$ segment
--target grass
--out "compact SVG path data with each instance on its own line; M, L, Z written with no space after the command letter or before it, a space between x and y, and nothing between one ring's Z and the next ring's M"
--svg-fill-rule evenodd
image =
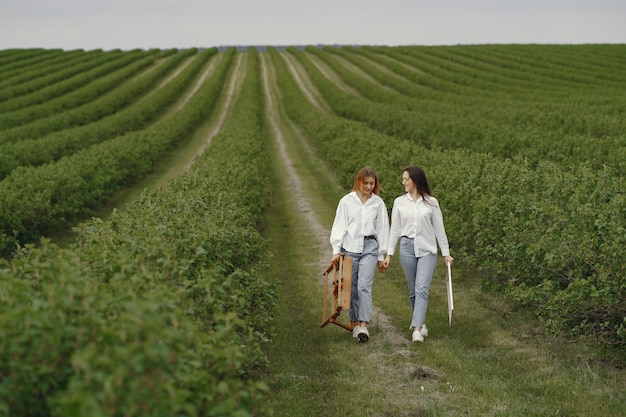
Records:
M481 276L475 271L464 268L463 259L458 256L453 270L455 294L455 315L452 327L448 326L444 265L438 265L432 284L427 320L430 335L423 344L411 344L409 329L410 311L405 280L396 258L388 272L376 274L373 296L375 308L372 318L370 343L361 345L345 330L333 325L321 329L322 313L321 262L320 241L330 251L327 237L312 229L290 189L290 178L279 155L277 144L269 133L267 146L274 159L272 164L273 204L265 215L263 229L275 257L268 273L277 283L279 298L273 322L273 342L266 348L271 367L259 377L269 384L268 406L276 416L351 416L400 417L437 416L626 416L626 371L601 358L593 345L582 342L574 343L545 335L542 327L530 310L513 306L498 296L482 291ZM303 135L281 117L280 102L275 98L279 126L286 142L290 161L301 181L305 196L321 224L329 230L338 200L345 192L305 143ZM211 127L211 120L189 141L192 154ZM171 171L190 158L189 154L169 161L162 169ZM139 193L143 188L159 186L161 176L157 175L133 191ZM348 320L343 312L339 319Z
M542 327L529 310L513 306L498 296L482 291L480 277L475 271L464 269L463 260L457 258L453 271L455 294L455 315L452 327L448 326L444 264L438 265L431 288L427 321L430 335L422 345L409 342L410 310L405 280L396 258L388 272L376 274L373 296L375 308L370 327L371 341L364 345L358 344L348 331L333 325L321 328L323 295L321 286L320 243L327 242L328 236L317 236L306 220L289 189L289 179L275 142L268 138L268 147L274 156L272 178L274 186L273 205L265 217L264 230L275 256L269 272L279 287L279 303L275 312L273 341L267 350L271 368L261 376L270 386L268 405L276 416L438 416L459 415L482 416L626 416L626 371L600 359L592 345L574 343L545 335ZM292 164L306 189L306 197L323 225L329 229L337 202L342 193L330 174L324 170L302 141L302 137L282 120L280 125ZM339 319L348 320L343 312Z
M515 309L505 301L482 291L478 282L456 262L453 277L455 288L455 316L452 327L448 327L447 318L444 265L438 265L431 288L427 321L430 334L425 343L418 346L420 363L427 368L436 370L437 378L431 389L447 394L445 402L446 414L463 414L487 416L541 416L554 415L587 416L591 415L626 416L626 374L621 370L600 361L593 347L546 336L540 324L528 309ZM397 301L406 294L406 286L399 270L388 270L393 279L376 281L375 301L392 319L395 326L401 329L405 327L411 312Z
M321 330L321 292L318 279L320 271L307 261L315 248L305 239L307 227L298 221L296 209L286 207L273 212L285 217L268 220L267 227L274 252L282 255L273 263L272 274L280 284L280 302L276 312L275 329L276 337L268 353L272 367L267 380L272 390L268 405L280 416L358 415L375 416L430 416L453 415L507 416L590 415L625 416L624 372L594 360L594 353L587 348L544 336L538 323L525 311L503 314L489 305L503 303L482 293L476 283L468 282L459 267L455 302L456 316L452 326L448 328L443 268L437 271L439 282L433 282L428 315L430 335L424 344L400 346L388 340L376 343L374 338L383 338L378 317L373 317L372 342L365 346L357 344L344 329L330 325ZM375 302L391 320L392 326L408 340L408 322L410 315L404 281L397 267L377 276L374 292Z
M288 190L289 178L278 156L273 164L274 205L265 218L264 229L275 255L270 274L276 279L280 293L280 301L276 311L275 328L276 337L267 352L271 364L271 371L263 376L271 388L268 405L279 416L357 415L361 416L390 415L430 415L438 408L436 404L418 404L408 396L419 385L422 372L408 362L412 355L404 349L398 349L397 334L392 331L389 337L383 336L384 330L379 315L372 320L372 334L380 333L376 342L359 345L348 331L333 325L321 328L323 291L321 287L320 242L327 242L328 236L315 236ZM323 224L329 225L333 217L337 198L345 192L332 182L332 178L306 150L297 134L283 124L282 133L289 132L289 152L291 161L304 185L307 198L317 202L315 210ZM277 146L269 141L273 154L278 155ZM401 344L407 344L407 338L401 338ZM326 244L328 252L330 262L330 245ZM348 320L343 313L342 321Z

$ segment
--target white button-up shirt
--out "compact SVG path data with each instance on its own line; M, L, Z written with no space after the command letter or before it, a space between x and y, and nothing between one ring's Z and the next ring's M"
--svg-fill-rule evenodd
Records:
M364 236L375 236L379 244L378 260L383 261L388 247L389 229L389 222L388 213L383 200L377 195L372 193L371 197L363 204L356 192L352 191L340 200L337 209L330 236L330 242L334 254L340 254L342 246L347 251L357 253L363 253Z
M442 213L437 199L429 195L426 202L420 197L417 201L413 201L409 192L395 199L392 210L389 243L387 253L393 256L398 239L403 235L414 239L415 256L420 257L429 254L437 254L437 241L441 250L442 256L450 256L449 244L444 226Z

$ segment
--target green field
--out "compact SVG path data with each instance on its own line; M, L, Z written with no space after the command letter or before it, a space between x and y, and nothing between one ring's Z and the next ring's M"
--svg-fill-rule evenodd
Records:
M308 47L304 48L75 51L20 49L0 51L0 416L231 416L238 415L437 416L441 415L546 416L626 415L626 200L626 45L521 45ZM432 334L421 347L408 343L406 285L398 266L376 276L374 299L376 311L371 344L359 346L340 328L319 328L322 294L320 275L330 258L328 235L338 199L352 187L353 174L367 164L379 172L388 209L401 192L400 173L407 164L423 165L442 209L455 263L456 313L453 327L448 326L441 280L434 279L427 321Z

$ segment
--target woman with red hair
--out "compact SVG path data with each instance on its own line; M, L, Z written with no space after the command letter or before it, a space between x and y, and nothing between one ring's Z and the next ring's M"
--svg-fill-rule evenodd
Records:
M368 325L371 317L372 301L372 289L375 272L377 265L381 271L388 244L389 230L389 222L388 213L384 202L378 195L381 190L379 179L373 169L365 166L356 173L353 190L342 198L339 202L330 235L330 241L333 251L332 263L338 262L341 252L352 259L352 269L351 306L349 315L353 328L353 335L363 344L369 340Z

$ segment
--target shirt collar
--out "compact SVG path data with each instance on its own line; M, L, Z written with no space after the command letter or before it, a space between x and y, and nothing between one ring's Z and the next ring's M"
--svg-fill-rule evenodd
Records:
M370 202L374 201L378 198L380 198L377 194L373 193L372 193L370 198L367 200L365 204L369 204ZM359 202L361 202L361 201L356 191L351 191L349 194L356 200Z
M412 202L414 202L413 201L411 196L409 192L405 193L404 198ZM416 203L421 201L424 199L420 196L419 196L417 201L415 201Z

